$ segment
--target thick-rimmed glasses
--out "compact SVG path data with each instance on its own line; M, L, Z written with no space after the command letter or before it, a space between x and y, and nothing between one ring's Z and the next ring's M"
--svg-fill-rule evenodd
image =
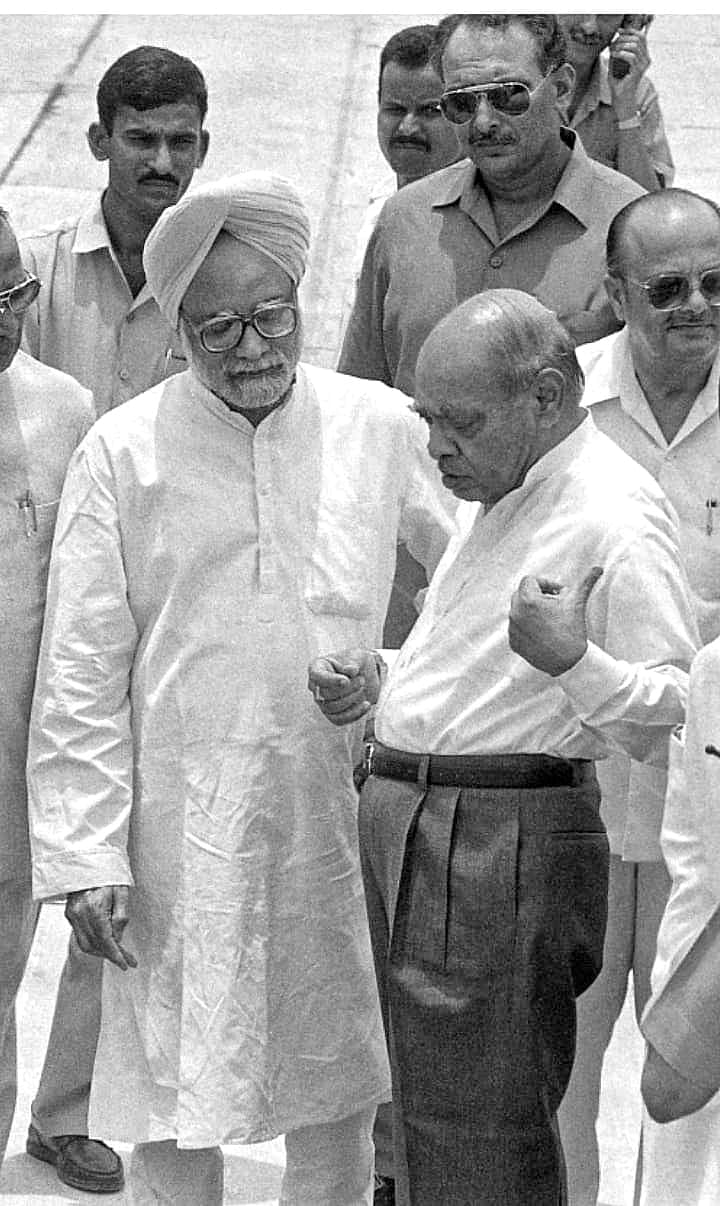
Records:
M248 326L252 326L262 338L271 340L290 335L295 331L297 324L297 308L295 302L275 301L262 304L248 315L234 313L220 314L196 326L185 316L186 320L198 336L203 349L211 354L226 352L236 347L241 341Z
M534 96L548 77L546 74L534 89L530 89L525 83L512 81L493 84L474 85L446 91L442 96L440 102L442 111L447 120L454 124L461 125L473 120L477 113L481 99L485 98L492 108L503 115L511 117L519 117L527 112Z
M709 305L715 307L720 306L720 266L704 270L697 278L679 273L663 273L654 275L642 281L627 277L624 279L644 290L650 305L657 310L668 311L682 307L689 299L693 279L697 279L700 292Z
M24 280L18 284L6 290L0 291L0 317L8 310L16 316L25 312L37 297L41 286L40 280L31 273L27 272Z

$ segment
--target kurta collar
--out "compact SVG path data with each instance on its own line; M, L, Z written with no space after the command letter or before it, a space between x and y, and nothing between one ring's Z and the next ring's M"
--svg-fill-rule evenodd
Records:
M720 394L720 349L716 356L706 383L696 398L683 424L671 442L667 443L635 373L630 348L627 327L606 338L606 349L593 371L591 381L583 397L583 404L589 406L608 400L616 401L624 412L638 424L661 448L672 448L684 440L704 422L718 414Z
M571 150L571 154L556 187L554 194L547 208L554 204L562 206L586 228L591 224L595 217L595 208L593 193L594 177L589 159L574 131L564 127L560 131L561 138ZM438 195L433 204L433 209L456 204L485 231L496 228L489 199L482 184L481 174L471 161L464 160L443 170L442 188L438 187ZM541 217L546 210L535 217L531 225ZM509 237L513 237L518 232L514 231Z

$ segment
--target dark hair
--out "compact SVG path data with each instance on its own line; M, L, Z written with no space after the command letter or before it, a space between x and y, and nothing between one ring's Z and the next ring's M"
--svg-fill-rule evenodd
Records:
M682 188L669 188L641 195L630 202L615 215L609 227L606 240L606 253L607 271L610 276L623 278L625 267L627 227L637 209L648 209L653 214L659 226L664 224L669 210L673 208L692 209L697 202L704 204L716 215L720 227L720 206L712 199Z
M201 125L207 113L207 89L203 75L191 60L165 48L152 46L140 46L128 52L115 61L102 77L97 92L97 103L99 118L106 132L111 135L115 113L123 105L142 111L187 100L197 104Z
M432 55L435 67L442 77L442 56L451 37L460 26L464 25L474 29L498 31L504 33L512 23L521 25L533 36L539 68L545 74L566 62L566 39L556 14L541 14L531 15L518 13L510 14L481 13L476 14L458 14L445 17L438 24Z
M409 27L401 30L392 35L381 50L378 84L378 98L381 94L383 69L390 63L395 62L406 68L419 69L427 65L430 61L438 26L428 24Z

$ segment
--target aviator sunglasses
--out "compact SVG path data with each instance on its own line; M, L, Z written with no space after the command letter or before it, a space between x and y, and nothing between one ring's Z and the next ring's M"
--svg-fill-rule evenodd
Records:
M528 111L533 97L548 77L546 74L538 85L532 90L522 82L506 82L494 84L475 85L446 91L440 99L441 110L448 121L456 125L466 124L474 118L478 110L481 98L485 98L492 108L505 116L516 117L523 115Z
M8 310L14 315L19 315L25 312L37 297L41 286L40 280L31 273L26 272L26 277L22 282L6 290L0 292L0 317Z
M690 296L692 277L678 273L656 274L644 281L625 278L645 291L649 304L658 311L669 311L682 307ZM697 280L701 294L709 305L715 307L720 306L720 267L713 267L702 272Z
M277 301L259 305L250 315L230 314L222 314L208 320L197 326L192 323L188 324L196 331L203 349L210 353L219 353L231 350L240 343L248 326L252 326L262 338L271 340L290 335L295 331L297 323L297 310L294 302Z

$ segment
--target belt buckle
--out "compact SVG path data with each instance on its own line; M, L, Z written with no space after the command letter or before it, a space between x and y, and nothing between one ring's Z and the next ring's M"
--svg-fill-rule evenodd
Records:
M363 756L363 771L366 778L373 774L373 761L375 750L374 742L370 741L365 744Z

